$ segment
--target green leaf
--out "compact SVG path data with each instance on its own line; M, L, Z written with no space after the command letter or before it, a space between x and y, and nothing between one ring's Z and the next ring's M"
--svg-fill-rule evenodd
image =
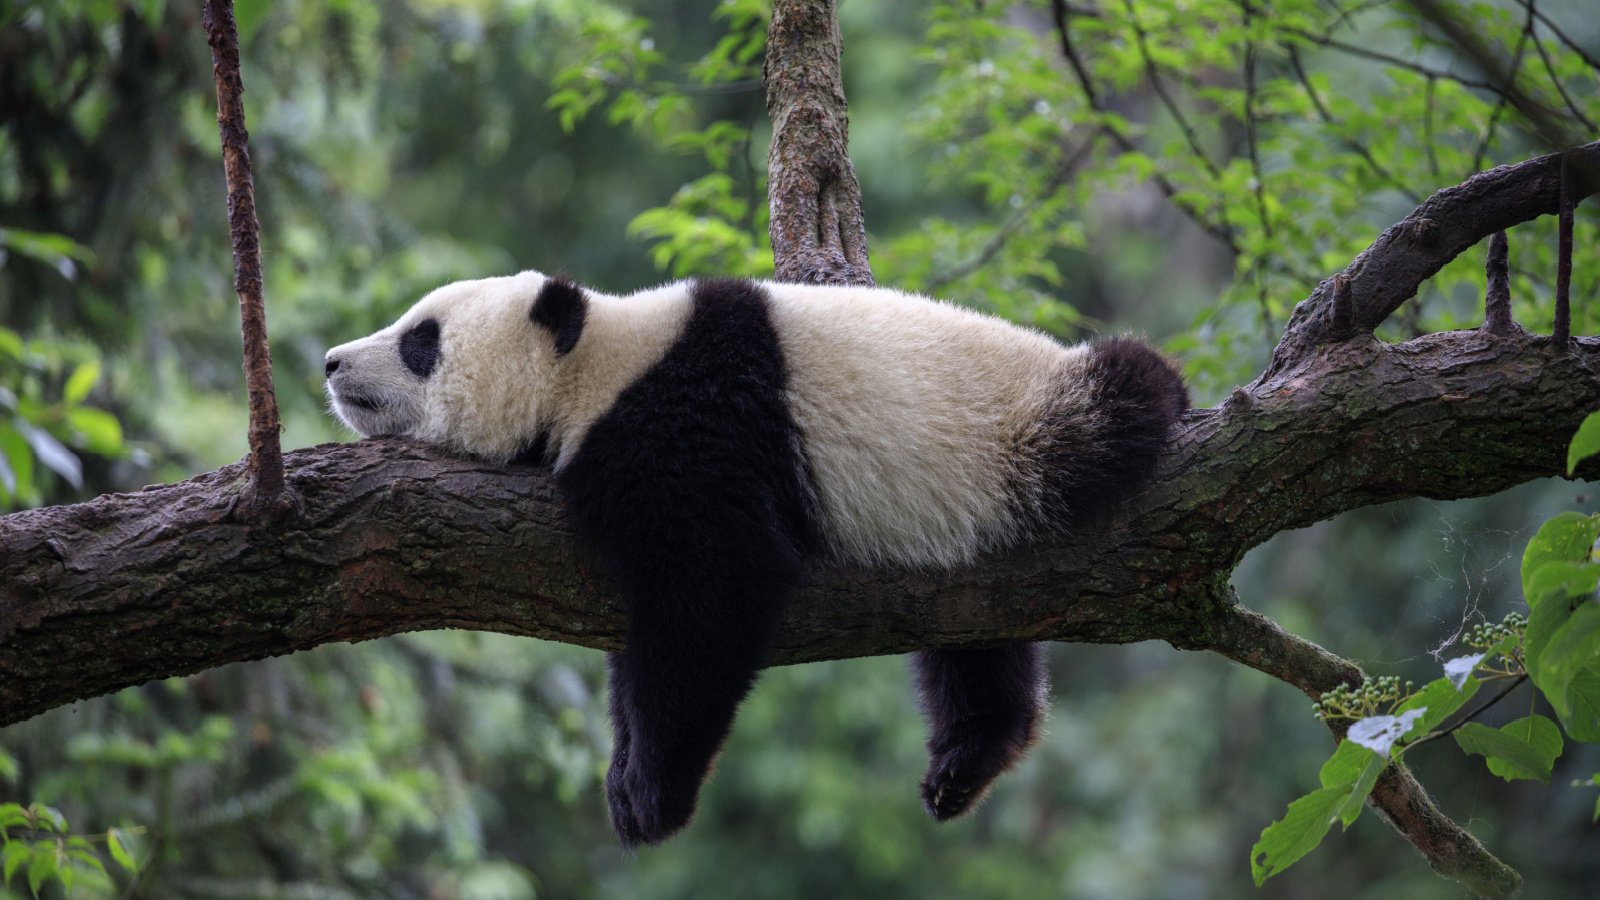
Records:
M1600 452L1600 410L1587 415L1569 443L1567 458L1567 474L1571 476L1579 462Z
M1558 712L1565 716L1571 709L1568 696L1569 685L1581 670L1600 662L1600 603L1587 601L1580 604L1552 634L1529 664L1530 675Z
M1369 752L1371 757L1355 782L1349 786L1349 791L1340 805L1336 813L1344 828L1348 828L1359 816L1365 805L1365 801L1372 791L1376 781L1388 763L1388 759Z
M0 850L0 877L8 886L15 873L32 855L32 845L22 841L12 841L5 844Z
M1477 678L1469 676L1459 690L1445 677L1435 679L1395 708L1395 714L1399 715L1417 709L1426 709L1425 713L1407 733L1421 735L1438 727L1443 721L1462 707L1474 696L1482 683Z
M31 818L20 804L14 803L0 804L0 834L12 828L21 827L30 827Z
M1333 755L1325 762L1319 774L1320 782L1324 788L1352 784L1360 778L1369 761L1377 756L1372 751L1353 742L1347 740L1341 741Z
M1570 736L1577 740L1600 744L1600 664L1592 664L1579 671L1568 685L1568 710L1562 718L1562 724Z
M1484 755L1491 772L1506 780L1530 779L1548 782L1553 763L1563 750L1563 742L1556 724L1545 716L1533 715L1515 721L1497 730L1477 723L1466 723L1453 734L1465 753Z
M79 364L66 381L63 392L63 402L69 406L77 406L85 399L98 381L101 371L99 362L93 360Z
M37 802L30 805L28 810L34 822L35 827L44 830L49 830L64 834L68 829L68 824L63 815L55 808Z
M1525 597L1533 598L1528 585L1534 572L1544 564L1552 561L1573 562L1588 562L1591 548L1600 532L1600 520L1577 512L1564 512L1545 522L1526 547L1521 567L1521 577Z
M16 430L20 432L33 452L46 467L54 471L74 487L82 489L82 467L79 458L45 430L20 419L14 422Z
M93 453L109 456L120 454L123 449L123 434L120 424L112 414L103 410L90 407L79 407L68 411L67 416L68 423L83 436L83 447Z
M18 496L30 490L33 483L33 456L22 433L0 421L0 454L5 456L12 471L16 488L7 488L13 496Z
M34 846L27 873L28 884L33 894L37 896L42 886L58 872L60 861L60 847L54 840L37 842Z
M1543 602L1592 595L1600 581L1600 564L1584 562L1549 561L1541 565L1531 573L1527 581L1525 596L1530 606L1536 608Z
M1349 787L1341 785L1317 790L1294 801L1290 804L1284 817L1265 828L1251 852L1251 865L1254 882L1258 887L1268 878L1283 871L1321 843L1349 793Z
M115 862L128 872L135 874L138 870L138 866L133 855L127 846L121 829L112 828L107 831L107 845L111 856Z

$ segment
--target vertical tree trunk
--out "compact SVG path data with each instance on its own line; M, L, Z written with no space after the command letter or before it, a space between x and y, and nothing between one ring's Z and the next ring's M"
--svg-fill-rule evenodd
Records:
M768 36L764 75L773 135L768 159L769 173L770 232L778 280L794 282L873 285L868 257L859 186L847 153L848 117L840 67L841 43L834 0L776 0Z

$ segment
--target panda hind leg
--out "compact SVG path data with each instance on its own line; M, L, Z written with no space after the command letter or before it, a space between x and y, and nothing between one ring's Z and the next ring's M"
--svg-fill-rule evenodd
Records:
M707 641L707 631L724 632L715 622L701 622L697 632L653 633L647 615L630 622L627 652L607 654L614 751L606 779L606 794L613 826L623 845L658 844L688 824L695 811L698 793L731 729L738 706L755 681L766 652L763 623L744 622Z
M1018 761L1039 735L1048 697L1048 677L1039 644L1023 643L981 649L939 648L920 651L913 656L913 667L924 714L929 727L930 766L920 788L926 810L937 820L944 821L965 813L984 797L994 780Z

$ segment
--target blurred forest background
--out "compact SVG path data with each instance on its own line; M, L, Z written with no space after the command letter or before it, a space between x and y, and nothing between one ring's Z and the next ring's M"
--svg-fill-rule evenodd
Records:
M0 799L52 804L84 835L121 827L139 875L79 873L80 896L311 898L751 897L1224 898L1252 895L1247 852L1262 827L1311 786L1331 744L1301 694L1254 671L1161 645L1052 647L1056 707L1046 740L973 817L939 828L918 805L922 731L901 659L865 659L771 670L746 707L693 826L666 846L625 856L608 830L599 780L609 751L600 653L490 634L417 634L225 668L77 704L0 731ZM1081 73L1063 55L1048 3L843 0L844 69L877 280L974 304L1070 339L1130 330L1151 335L1182 361L1202 406L1259 372L1291 306L1428 194L1481 169L1550 150L1479 69L1399 2L1286 0L1261 9L1231 0L1107 0L1070 8ZM266 298L287 447L346 439L325 413L320 374L325 348L382 327L427 290L449 280L539 267L619 292L681 275L768 273L760 51L768 12L759 0L238 0L246 92L266 261ZM210 65L197 2L53 0L0 5L0 511L184 478L244 455L245 409ZM1462 624L1520 609L1516 566L1530 531L1555 511L1598 507L1585 485L1545 481L1477 502L1389 504L1281 537L1252 553L1234 579L1244 602L1376 673L1428 681ZM1569 753L1548 785L1504 783L1442 741L1411 759L1443 807L1528 878L1530 898L1592 898L1600 879L1594 791L1574 788L1600 761ZM1600 120L1600 23L1589 0L1451 4L1551 121L1590 141ZM1260 890L1268 898L1454 898L1462 894L1372 815ZM1479 321L1483 254L1466 254L1385 327L1390 339ZM1518 321L1548 332L1556 228L1549 218L1511 233ZM1579 209L1574 332L1598 330L1594 205ZM1514 695L1502 719L1527 714L1526 693Z

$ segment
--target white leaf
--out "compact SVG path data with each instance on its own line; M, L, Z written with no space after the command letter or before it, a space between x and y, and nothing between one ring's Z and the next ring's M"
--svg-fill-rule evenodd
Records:
M1458 692L1462 691L1466 680L1485 655L1479 654L1457 657L1445 662L1443 667L1445 676Z
M1363 718L1352 724L1347 733L1348 739L1381 755L1387 757L1394 744L1409 732L1416 721L1426 713L1426 706L1403 712L1399 717L1386 715Z

